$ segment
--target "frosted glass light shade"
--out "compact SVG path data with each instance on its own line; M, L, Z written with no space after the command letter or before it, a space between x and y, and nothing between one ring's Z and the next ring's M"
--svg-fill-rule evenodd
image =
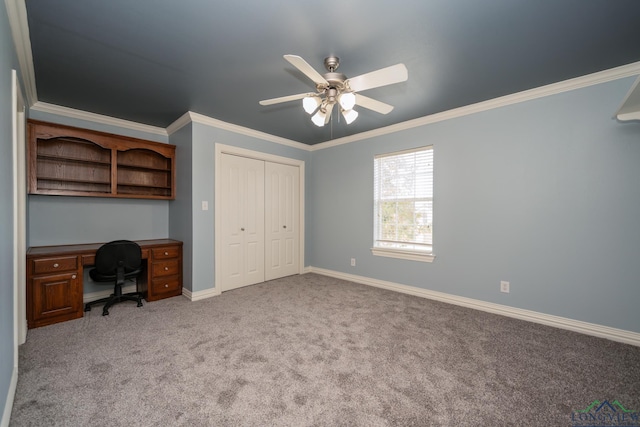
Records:
M354 110L344 110L343 109L342 114L347 124L351 124L358 116L358 112Z
M313 115L311 119L314 124L319 127L323 127L325 123L326 115L326 113L321 110L317 110L319 111L314 115Z
M319 97L312 96L308 96L304 98L303 99L303 107L305 111L309 114L312 114L320 105L321 101Z
M355 94L350 92L340 94L339 102L341 106L344 110L352 110L352 109L355 105L356 99ZM357 112L356 115L357 117Z

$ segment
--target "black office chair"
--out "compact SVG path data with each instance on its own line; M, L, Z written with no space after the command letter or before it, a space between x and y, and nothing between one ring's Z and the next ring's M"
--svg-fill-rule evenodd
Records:
M108 310L113 304L124 301L133 301L137 302L137 307L143 306L142 301L143 293L135 292L122 294L122 286L127 279L132 279L138 277L142 271L141 250L140 246L134 242L126 240L119 240L107 243L103 245L97 250L95 260L95 268L90 271L90 277L97 282L115 282L114 290L113 294L109 297L87 303L84 310L85 312L90 311L92 305L98 305L104 303L102 316L110 314Z

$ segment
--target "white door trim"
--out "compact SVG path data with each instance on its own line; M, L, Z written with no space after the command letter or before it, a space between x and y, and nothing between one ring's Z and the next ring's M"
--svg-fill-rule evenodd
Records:
M0 419L0 426L8 426L16 390L18 377L18 347L26 341L26 234L25 230L26 216L25 138L25 105L16 70L12 70L11 74L12 84L11 116L12 136L12 169L13 191L12 201L13 205L13 270L12 274L13 290L13 350L12 373L9 388Z
M26 127L25 104L16 70L12 70L12 93L13 115L12 119L13 131L13 211L14 219L13 223L14 235L14 287L15 303L14 312L17 344L23 344L26 340L27 327L26 322L26 172L25 135Z
M298 273L303 275L304 271L305 225L304 216L305 197L304 199L305 179L305 162L301 160L250 150L224 144L216 143L214 157L215 177L214 190L215 188L214 203L214 250L215 282L214 286L217 294L222 292L220 285L222 281L220 265L220 257L216 254L220 254L223 249L223 242L217 237L222 235L221 228L222 226L220 206L221 206L222 190L219 186L220 178L219 174L221 169L220 164L222 154L230 154L265 161L290 165L299 167L300 174L299 221L300 227L299 240L299 262Z

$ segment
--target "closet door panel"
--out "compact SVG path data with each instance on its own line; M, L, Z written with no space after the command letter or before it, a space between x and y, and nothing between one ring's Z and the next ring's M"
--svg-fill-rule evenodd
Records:
M266 183L265 192L266 207L265 212L265 221L267 228L265 235L266 243L266 254L265 279L269 280L299 273L298 261L299 253L299 167L267 162L265 166Z
M224 251L219 256L223 258L222 267L222 290L228 290L264 281L264 162L231 155L223 154L221 164L221 184L223 204L221 208L222 216Z
M245 202L243 226L245 255L245 278L244 285L249 285L265 281L264 270L264 170L265 166L263 161L244 158L246 169L246 183L243 198Z

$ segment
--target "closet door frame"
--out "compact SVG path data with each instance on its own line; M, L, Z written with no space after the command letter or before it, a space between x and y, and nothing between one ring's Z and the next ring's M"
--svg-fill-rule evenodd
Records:
M223 144L215 143L215 157L214 162L215 174L214 217L214 228L215 232L214 241L215 251L214 255L215 277L215 290L216 294L220 294L224 289L221 288L222 281L221 268L221 257L217 255L224 249L222 239L218 237L222 235L222 221L221 216L222 190L220 187L220 178L222 154L229 154L263 161L295 166L299 168L299 245L298 274L304 274L305 225L305 214L304 210L305 202L304 192L305 188L305 162L301 160L280 156L265 153Z

